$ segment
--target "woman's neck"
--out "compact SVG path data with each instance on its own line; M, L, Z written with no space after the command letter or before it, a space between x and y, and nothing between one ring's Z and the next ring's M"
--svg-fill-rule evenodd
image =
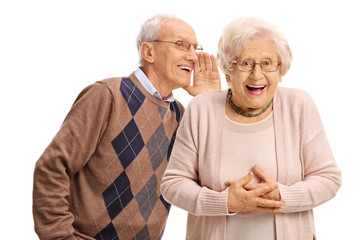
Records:
M240 123L254 123L262 120L269 116L272 111L273 107L272 105L264 112L258 116L254 117L249 117L238 114L230 105L227 101L226 104L226 116L233 121Z

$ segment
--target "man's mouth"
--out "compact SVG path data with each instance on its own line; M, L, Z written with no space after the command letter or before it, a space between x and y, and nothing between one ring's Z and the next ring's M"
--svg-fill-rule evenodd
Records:
M248 91L251 95L261 95L266 87L266 85L246 85L246 87Z
M188 72L191 73L192 69L192 68L187 66L179 65L178 68L180 69Z

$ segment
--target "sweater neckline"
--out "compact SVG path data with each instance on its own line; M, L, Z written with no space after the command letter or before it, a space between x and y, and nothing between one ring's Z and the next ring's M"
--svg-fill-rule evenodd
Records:
M171 105L172 104L176 104L174 103L178 101L175 99L174 98L174 102L166 102L159 99L149 93L135 76L135 72L132 72L130 76L129 76L131 80L136 86L145 96L146 98L156 105L163 108L168 109Z
M273 110L266 118L254 123L241 123L231 120L226 114L225 117L225 129L235 132L248 133L252 133L261 131L270 127L273 126Z

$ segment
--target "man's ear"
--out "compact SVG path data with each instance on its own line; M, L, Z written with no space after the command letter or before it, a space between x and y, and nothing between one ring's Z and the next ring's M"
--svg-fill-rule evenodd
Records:
M153 63L154 61L154 51L153 44L148 42L143 42L141 45L141 51L144 61L145 61L149 63Z

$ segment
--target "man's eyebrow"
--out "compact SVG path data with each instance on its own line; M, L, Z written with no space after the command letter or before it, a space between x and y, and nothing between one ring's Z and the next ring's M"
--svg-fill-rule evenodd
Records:
M188 41L182 36L178 35L179 36L175 36L174 40L175 39L178 41Z
M178 39L180 41L188 41L183 35L179 33L180 34L175 35L174 38L174 39Z
M180 38L175 38L176 40L174 41L183 41L188 42L194 44L199 42L195 41L197 42L192 42L188 40L183 37L178 37Z

